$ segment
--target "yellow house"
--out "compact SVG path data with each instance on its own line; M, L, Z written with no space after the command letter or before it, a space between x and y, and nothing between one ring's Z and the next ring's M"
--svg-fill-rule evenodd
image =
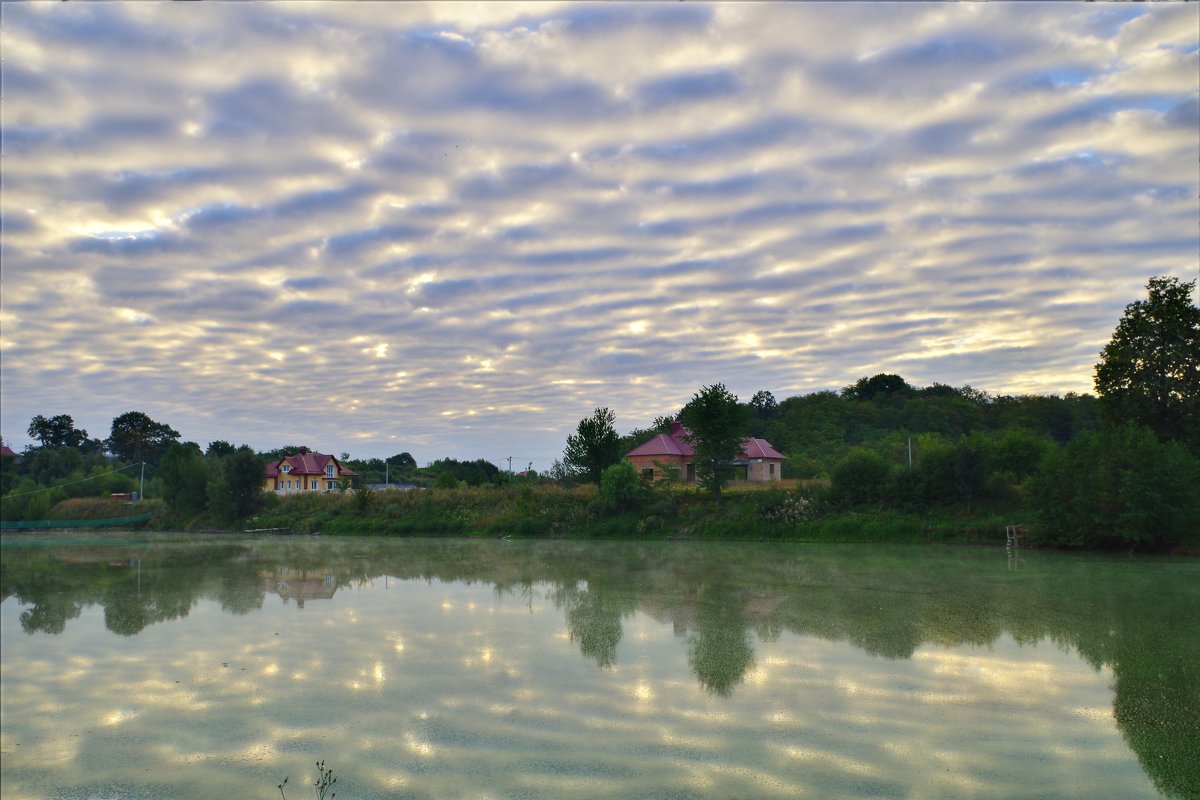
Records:
M296 454L286 456L280 460L270 462L266 465L264 491L282 494L291 494L305 492L328 492L337 490L339 481L348 478L357 477L357 473L345 467L333 456L310 451L302 446Z

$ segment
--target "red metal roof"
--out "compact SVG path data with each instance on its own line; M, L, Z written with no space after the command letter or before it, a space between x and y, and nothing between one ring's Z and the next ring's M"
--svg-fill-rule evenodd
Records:
M743 441L742 454L742 458L758 458L781 459L787 458L783 454L774 449L767 440L759 438L749 437Z
M346 476L351 477L357 476L357 473L341 465L334 456L313 452L302 447L299 453L287 456L283 459L270 462L266 465L266 478L277 477L280 473L281 466L286 463L289 467L288 475L325 475L327 466L332 462L335 467L335 476L340 477Z
M661 456L665 455L680 456L692 456L694 451L687 438L690 433L679 421L671 422L669 433L659 434L628 452L626 457L645 456Z

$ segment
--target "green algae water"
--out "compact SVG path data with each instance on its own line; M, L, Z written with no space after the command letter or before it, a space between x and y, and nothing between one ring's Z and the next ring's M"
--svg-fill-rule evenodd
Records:
M5 798L272 798L286 775L291 798L309 798L319 759L335 770L337 798L1045 798L1200 798L1200 562L980 548L654 543L322 539L157 538L135 541L6 537L2 552L0 622L0 793Z

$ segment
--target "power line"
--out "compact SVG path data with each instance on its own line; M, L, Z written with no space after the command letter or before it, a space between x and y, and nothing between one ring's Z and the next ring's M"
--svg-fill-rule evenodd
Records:
M139 462L99 475L91 476L78 480L57 485L24 492L5 495L5 499L13 498L37 494L52 491L59 488L63 488L106 477L109 475L140 466L145 464L145 462Z

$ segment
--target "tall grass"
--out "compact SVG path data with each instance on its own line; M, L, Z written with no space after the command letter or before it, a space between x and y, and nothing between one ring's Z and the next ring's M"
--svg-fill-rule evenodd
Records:
M271 499L268 508L247 522L246 528L285 529L300 533L402 536L509 536L521 538L655 538L831 540L885 539L908 540L925 537L927 526L919 518L898 514L830 514L826 487L818 482L794 482L763 487L739 486L726 493L724 505L717 507L707 495L691 487L661 487L644 491L632 506L616 509L599 497L594 485L566 489L555 485L518 485L346 494L309 494Z

